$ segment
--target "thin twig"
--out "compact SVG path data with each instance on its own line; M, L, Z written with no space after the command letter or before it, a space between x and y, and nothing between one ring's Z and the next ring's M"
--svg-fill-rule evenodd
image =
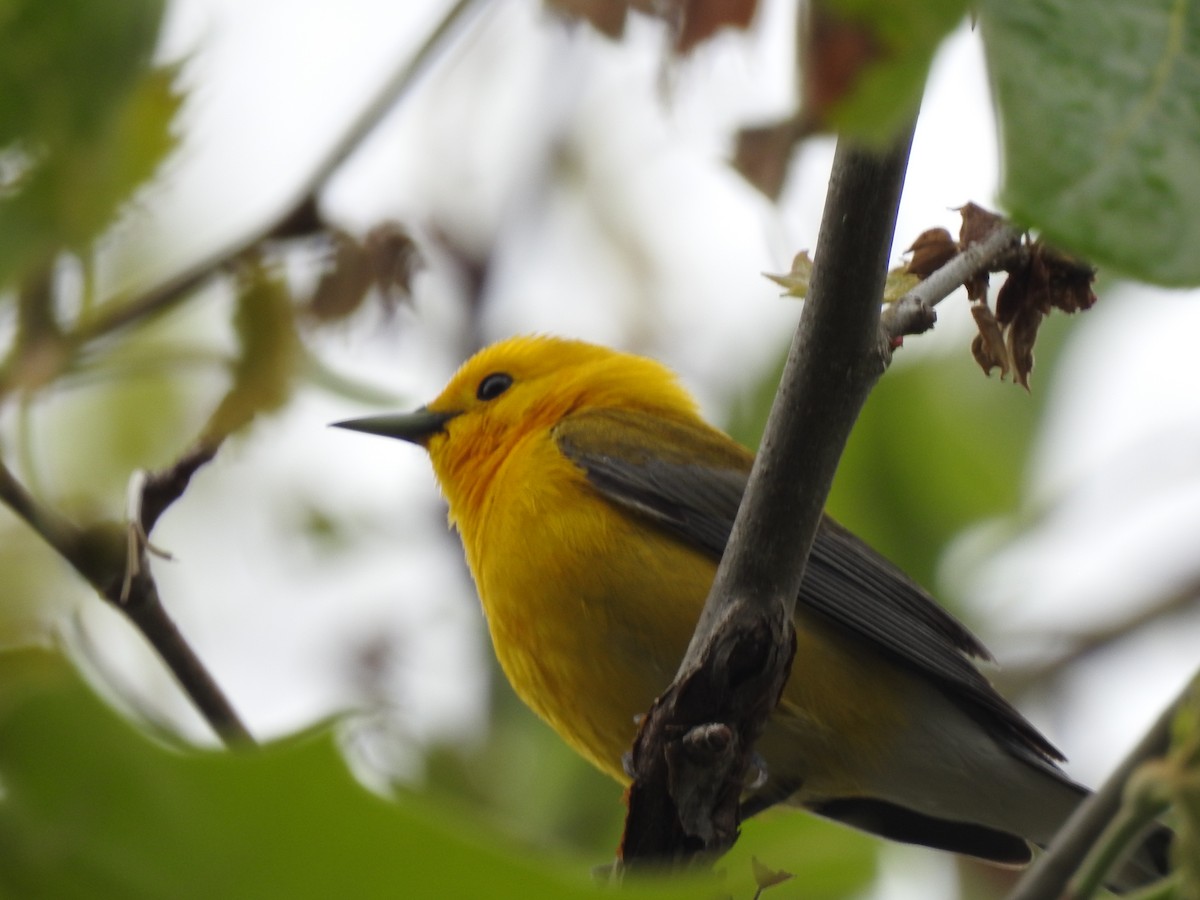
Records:
M66 558L68 552L79 545L81 534L80 529L64 517L40 504L15 477L5 464L0 460L0 502L7 506L50 546Z
M85 529L78 526L34 498L0 461L0 500L22 519L105 599L133 623L158 653L216 734L227 744L253 744L253 739L229 702L191 647L187 644L162 605L156 585L145 558L144 530L137 520L123 527L114 522L100 523ZM128 549L131 540L135 544L132 559ZM184 456L184 464L190 464L189 456Z
M631 757L632 784L621 854L626 864L648 860L686 862L727 849L737 837L740 796L754 744L786 681L796 643L792 617L809 548L815 536L838 459L867 394L890 358L890 345L880 341L880 300L912 135L911 127L887 155L869 153L839 142L821 227L812 283L730 541L677 678L642 721ZM804 477L797 477L798 461L803 461Z
M182 635L162 604L155 581L145 565L131 582L128 596L122 601L110 592L104 592L105 599L122 611L148 641L171 671L192 702L220 739L228 746L253 746L255 741L226 696L199 657Z
M1083 633L1064 635L1059 640L1068 645L1066 650L1046 661L1006 669L998 675L997 679L1008 693L1020 694L1059 676L1068 668L1089 656L1098 653L1144 628L1167 617L1186 611L1200 604L1200 579L1194 579L1182 588L1147 606L1140 607L1127 616L1109 624ZM1015 644L1021 643L1020 635L1004 638ZM1045 639L1045 634L1037 639Z
M129 301L109 303L75 327L64 337L77 346L170 308L263 241L278 233L304 211L315 209L317 196L329 180L385 117L388 111L410 90L466 14L480 0L456 0L411 58L401 65L329 149L280 214L268 222Z
M887 337L894 341L904 336L922 333L932 327L934 319L932 308L951 294L975 274L1010 252L1020 239L1022 232L1006 223L996 227L981 241L972 244L960 252L885 310L882 315L882 327Z
M150 473L142 486L139 522L145 534L150 534L162 513L182 495L196 471L213 459L220 444L202 442L183 454L177 462L169 468Z
M1119 765L1101 787L1081 804L1057 833L1046 851L1025 873L1006 900L1053 900L1062 894L1073 874L1120 808L1126 785L1133 774L1145 761L1163 756L1167 752L1172 724L1176 713L1188 696L1190 684L1160 715L1138 744Z
M179 631L163 605L148 564L149 535L164 511L182 496L195 472L213 459L220 445L220 441L200 444L183 454L172 466L154 473L135 472L131 480L132 489L126 516L126 570L119 590L109 589L102 592L106 600L123 612L158 653L204 718L226 744L252 745L254 740L225 695L200 659Z

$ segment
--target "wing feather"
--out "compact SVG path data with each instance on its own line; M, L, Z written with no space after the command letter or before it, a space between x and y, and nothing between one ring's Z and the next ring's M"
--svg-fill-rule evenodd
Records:
M998 694L969 658L992 658L981 642L909 577L850 532L826 517L818 531L798 597L800 604L886 651L897 662L928 677L994 734L1032 763L1044 765L1064 757L1020 713ZM752 455L718 430L691 420L623 409L600 409L571 414L555 427L554 434L560 451L584 472L590 484L608 501L646 519L718 560L724 551L752 464Z

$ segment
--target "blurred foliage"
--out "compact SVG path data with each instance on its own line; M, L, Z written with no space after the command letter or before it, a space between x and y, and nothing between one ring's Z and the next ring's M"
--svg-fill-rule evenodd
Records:
M370 794L350 777L328 731L319 731L246 754L180 752L153 742L120 719L81 683L68 665L50 652L32 650L0 654L0 859L0 896L24 898L166 897L295 898L429 896L556 898L595 896L586 868L560 860L530 861L500 839L416 797L404 796L392 804ZM698 885L630 887L630 897L677 898L697 896Z
M1200 242L1200 126L1200 11L1195 5L1164 0L1097 6L1072 0L1014 3L1004 0L986 0L979 5L982 32L1001 125L1005 170L1003 200L1014 217L1039 229L1048 239L1097 263L1150 282L1169 285L1200 285L1200 259L1194 249Z
M240 346L233 368L232 384L204 429L204 441L218 441L246 425L258 414L277 410L288 402L302 349L297 332L291 295L280 273L270 271L264 260L256 258L245 262L240 273L234 325Z
M1172 852L1179 866L1178 876L1181 880L1181 895L1191 898L1200 896L1200 676L1193 678L1173 722L1171 744L1164 780L1164 785L1177 810L1177 838Z
M176 73L172 67L149 68L163 9L160 0L102 3L80 0L46 3L39 0L5 0L0 5L0 199L0 286L50 263L61 248L83 252L138 187L152 175L175 144L170 126L181 100L171 86Z
M826 128L876 144L886 144L918 111L932 57L944 38L960 23L967 7L965 0L824 0L813 4L802 58L805 114Z
M521 854L518 843L482 828L446 804L404 793L390 803L366 791L350 777L327 728L248 753L182 752L154 742L126 723L89 691L61 658L44 650L0 653L0 770L3 774L0 814L0 895L25 898L122 897L380 897L397 895L562 898L596 895L586 860L557 853ZM753 894L752 853L797 874L793 893L785 884L770 897L833 898L863 887L871 877L874 842L801 816L777 816L747 825L747 838L713 876L660 883L651 877L628 880L621 896L664 898Z

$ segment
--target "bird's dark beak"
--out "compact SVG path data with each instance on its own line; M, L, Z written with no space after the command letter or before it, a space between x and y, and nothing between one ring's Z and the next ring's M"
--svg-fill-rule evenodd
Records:
M446 423L457 415L457 412L436 412L423 407L410 413L377 416L360 418L331 423L333 427L338 427L370 434L399 439L422 446L426 445L430 437L444 430Z

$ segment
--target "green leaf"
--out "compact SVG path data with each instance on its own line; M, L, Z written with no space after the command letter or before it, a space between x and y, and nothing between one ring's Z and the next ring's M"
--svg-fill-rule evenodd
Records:
M1184 896L1200 896L1200 676L1196 676L1192 681L1172 723L1169 759L1171 763L1169 785L1177 814L1176 840L1172 849L1174 858L1179 863L1179 876L1183 881Z
M750 898L761 885L761 869L784 870L792 877L785 883L763 892L764 900L799 898L806 900L835 900L860 894L869 887L876 874L878 852L882 845L880 840L797 810L778 808L766 812L744 823L738 844L716 864L724 874L726 895L736 898Z
M1040 0L1036 2L985 0L980 4L982 30L1000 119L1005 166L1003 200L1015 218L1042 231L1049 241L1127 275L1165 285L1200 285L1200 141L1200 6L1180 0L1141 0L1135 3L1094 3L1083 0Z
M873 58L858 74L851 91L830 111L829 118L836 131L876 144L886 143L918 109L933 56L940 43L961 20L966 10L965 0L825 0L830 12L867 27L874 50Z
M283 406L290 397L295 374L303 355L289 292L281 277L261 261L256 261L242 270L234 324L240 344L238 356L233 367L233 383L205 428L206 439L219 439L246 425L259 413L270 412Z
M47 3L36 0L0 0L0 163L0 250L0 286L32 267L45 266L60 249L82 250L115 218L124 203L152 176L174 146L171 125L182 101L172 86L177 73L174 67L149 68L163 9L159 0L103 4L81 0Z
M468 821L411 796L392 804L368 792L349 777L331 735L324 731L245 753L180 752L150 741L121 720L82 685L65 661L49 652L31 650L0 655L0 860L0 896L64 899L106 897L239 898L418 897L565 898L596 896L586 867L531 860ZM652 883L628 888L633 897L686 898L699 896L697 882Z
M0 0L0 148L20 140L56 151L78 139L90 139L104 129L106 120L118 111L152 57L162 16L162 0L120 0L116 3L93 0Z

